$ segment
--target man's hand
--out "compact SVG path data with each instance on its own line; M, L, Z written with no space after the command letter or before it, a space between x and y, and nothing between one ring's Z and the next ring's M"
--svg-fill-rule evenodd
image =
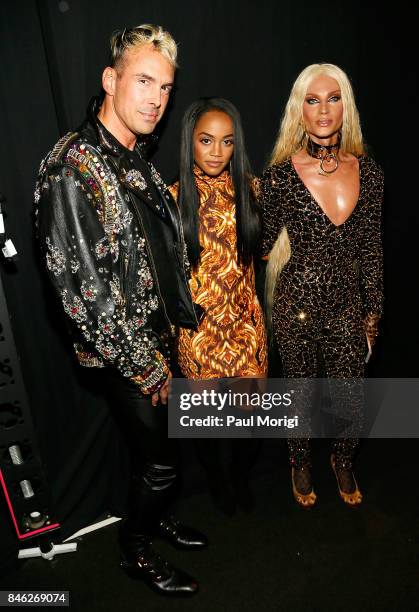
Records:
M167 404L168 395L169 387L169 382L172 377L172 376L170 369L166 380L158 391L152 395L152 405L155 406L157 405L159 401L163 404Z

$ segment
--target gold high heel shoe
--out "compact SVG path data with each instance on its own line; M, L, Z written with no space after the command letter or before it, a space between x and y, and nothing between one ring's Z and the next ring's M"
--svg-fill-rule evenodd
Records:
M295 468L292 466L291 471L292 488L294 497L296 501L302 508L306 509L310 509L315 504L317 497L313 490L313 488L308 494L304 494L298 491L295 485L294 474L295 476Z
M358 487L357 482L353 473L352 474L353 479L355 484L355 490L351 493L344 492L341 488L340 483L336 469L335 462L335 457L332 453L331 458L331 463L337 482L340 496L345 503L346 504L353 507L358 506L362 501L362 495Z

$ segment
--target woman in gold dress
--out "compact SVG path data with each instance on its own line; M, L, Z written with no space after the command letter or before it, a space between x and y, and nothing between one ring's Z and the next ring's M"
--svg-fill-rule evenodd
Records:
M256 294L253 258L257 249L260 233L260 222L251 173L245 150L243 132L238 111L229 101L219 98L206 98L194 102L187 110L183 119L179 183L172 185L171 190L180 207L191 269L190 287L194 301L204 309L205 315L197 331L181 329L178 348L178 359L183 376L193 379L204 379L238 377L266 377L267 355L263 313ZM233 446L233 466L231 471L237 494L237 501L249 507L249 491L247 487L247 476L255 455L256 441L235 440ZM212 491L227 512L233 504L226 503L229 497L227 483L217 473L220 466L220 446L217 440L206 442L206 453L201 453L201 459L206 467ZM212 442L212 452L208 452Z

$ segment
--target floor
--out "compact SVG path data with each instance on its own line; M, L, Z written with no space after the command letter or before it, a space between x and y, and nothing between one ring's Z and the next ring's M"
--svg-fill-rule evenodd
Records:
M315 443L313 476L318 499L317 506L308 512L299 508L292 497L285 451L276 441L267 441L251 480L256 504L253 513L239 512L228 518L215 508L204 486L193 487L180 502L177 514L183 521L203 530L211 541L207 550L196 552L178 552L166 543L156 541L156 547L169 559L197 578L200 583L200 591L191 599L168 600L152 593L146 586L127 577L118 566L117 524L79 538L77 552L55 557L52 561L33 559L22 562L20 567L0 580L0 589L70 590L70 609L93 612L104 610L141 611L237 611L334 612L360 610L364 612L410 611L419 610L418 517L418 489L417 440L372 440L363 444L357 465L357 478L364 495L364 502L357 510L346 507L338 496L334 476L328 464L329 448L325 441Z

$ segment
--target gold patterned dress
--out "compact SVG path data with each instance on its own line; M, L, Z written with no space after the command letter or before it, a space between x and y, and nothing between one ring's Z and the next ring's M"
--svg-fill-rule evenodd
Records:
M180 368L185 377L196 379L243 376L265 376L267 369L266 337L262 310L256 295L253 265L243 266L238 263L237 252L235 203L233 185L229 172L225 171L217 177L210 177L195 167L195 178L200 197L199 220L199 239L201 247L201 260L197 270L192 272L190 283L193 300L205 309L206 314L197 331L185 329L180 330L178 354ZM178 183L170 187L171 194L177 199Z

